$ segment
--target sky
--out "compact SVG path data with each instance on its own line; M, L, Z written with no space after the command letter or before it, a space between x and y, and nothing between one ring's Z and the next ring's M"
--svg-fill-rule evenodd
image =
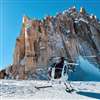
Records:
M12 64L13 62L13 58L14 50L16 42L16 38L19 36L22 24L22 17L25 15L29 16L31 18L36 18L41 19L46 16L48 15L52 15L52 16L56 15L57 12L62 12L64 10L68 9L69 7L76 6L77 9L79 10L80 7L84 7L90 14L93 13L95 15L100 19L100 0L0 0L0 69L7 67L7 65Z

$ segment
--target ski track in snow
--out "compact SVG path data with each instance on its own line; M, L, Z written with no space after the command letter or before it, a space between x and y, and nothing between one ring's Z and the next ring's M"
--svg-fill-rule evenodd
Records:
M28 80L24 81L23 79L23 81L13 80L0 80L0 100L84 100L82 99L89 100L93 100L91 99L96 100L94 99L99 100L100 100L100 82L85 82L79 81L75 82L71 82L71 85L75 88L73 89L77 90L71 93L67 93L65 90L65 87L62 81L60 84L58 81L42 81ZM36 90L35 86L51 86L52 84L52 87L37 89Z

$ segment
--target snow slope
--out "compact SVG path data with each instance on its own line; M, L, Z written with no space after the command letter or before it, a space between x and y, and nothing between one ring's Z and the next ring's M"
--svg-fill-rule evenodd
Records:
M100 71L96 66L92 64L86 59L85 59L81 56L80 55L77 62L79 63L79 66L77 66L75 72L71 73L69 78L70 80L74 80L75 82L75 80L80 81L78 80L83 81L100 81Z
M62 81L60 84L58 81L32 81L34 80L27 81L29 80L25 81L9 80L0 80L0 100L84 100L82 99L87 100L96 100L94 99L99 100L100 98L100 82L83 82L79 81L75 82L71 82L72 85L76 91L75 91L72 93L68 93L65 91L65 87ZM37 89L36 90L35 86L52 86L52 87Z

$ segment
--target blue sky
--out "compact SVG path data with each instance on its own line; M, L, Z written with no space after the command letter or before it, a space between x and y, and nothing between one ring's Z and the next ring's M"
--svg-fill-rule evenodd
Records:
M31 18L36 18L40 19L47 15L56 15L56 12L61 12L66 9L75 5L78 10L81 6L85 8L90 14L92 13L96 15L100 20L100 0L0 0L0 67L3 68L12 63L13 61L13 56L15 45L16 39L19 35L21 28L22 23L22 19L23 15L26 15L30 17Z

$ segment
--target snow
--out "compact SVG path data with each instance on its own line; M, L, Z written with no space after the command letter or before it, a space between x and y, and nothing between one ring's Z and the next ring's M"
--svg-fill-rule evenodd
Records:
M94 16L96 20L97 18L96 14L95 16Z
M65 14L65 11L63 11L63 14Z
M79 23L79 20L76 20L73 22L78 23Z
M69 78L71 80L77 80L80 81L78 80L87 81L100 81L100 71L96 66L91 63L86 59L81 56L79 56L77 63L80 65L76 67L76 71L72 73L71 74ZM89 57L93 57L95 56L91 56Z
M97 70L99 69L94 66L92 65L94 64L88 63L90 62L86 59L85 59L81 56L79 57L80 61L81 68L87 72L88 73L89 73L94 76L95 74L95 76L99 76L100 78L100 70Z
M70 33L70 30L67 30L67 33Z
M94 15L92 13L90 16L91 20L92 19Z
M86 19L82 18L78 18L80 19L76 18L74 22L76 23L80 23L78 22L81 21L87 24L89 23Z
M79 21L82 21L88 24L89 22L83 18L80 18Z
M1 100L74 100L72 99L77 100L96 100L100 99L100 82L85 82L79 81L75 82L71 82L72 88L73 86L76 91L75 91L72 93L68 93L65 91L65 87L62 81L60 84L59 81L43 81L29 80L31 81L25 80L21 81L15 80L1 80L0 83L0 96ZM36 90L35 86L52 86L52 87L37 89Z

